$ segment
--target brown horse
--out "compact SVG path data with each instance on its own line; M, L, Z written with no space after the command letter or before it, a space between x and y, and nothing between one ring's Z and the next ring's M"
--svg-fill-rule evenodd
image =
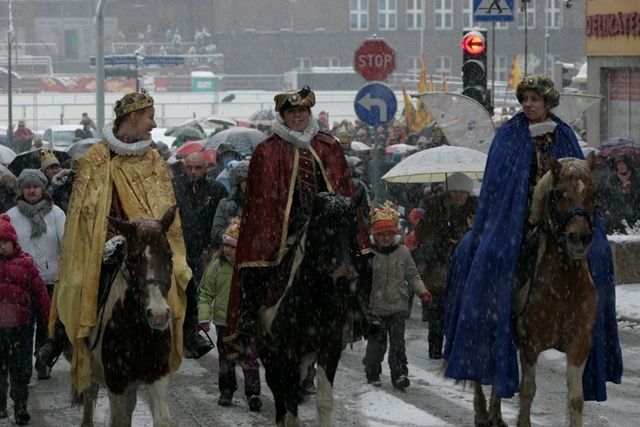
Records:
M521 373L519 427L529 427L531 405L536 392L535 373L538 355L547 349L558 348L565 352L567 360L568 408L570 427L581 426L584 401L582 382L582 376L592 343L592 332L596 311L596 295L593 281L588 268L586 256L593 241L593 225L595 211L594 196L595 188L591 173L595 164L595 157L592 152L585 162L576 158L550 159L550 170L539 182L534 192L532 209L534 217L540 219L541 231L535 273L526 285L514 295L513 307L517 346L520 353ZM500 400L492 393L490 408L488 413L481 385L474 383L474 404L476 411L476 425L489 426L507 426L501 419Z
M91 385L80 395L74 395L74 403L84 403L82 426L93 426L93 413L100 385L106 387L110 404L110 426L131 426L137 391L139 385L145 385L148 392L154 427L168 427L171 423L167 402L170 373L169 359L172 345L172 332L171 311L167 300L172 281L173 255L166 233L174 220L177 207L173 205L160 220L139 217L127 222L109 217L110 222L125 239L124 261L113 269L116 273L113 283L106 286L98 313L99 324L94 328L88 342L92 354L91 371ZM108 273L108 267L103 266L101 277Z

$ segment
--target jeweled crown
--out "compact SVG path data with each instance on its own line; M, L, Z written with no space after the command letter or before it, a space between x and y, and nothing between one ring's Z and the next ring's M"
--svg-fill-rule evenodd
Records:
M388 220L392 222L397 225L399 218L398 212L392 208L390 204L386 204L380 208L374 208L372 212L372 223L374 223L383 220Z
M131 113L154 105L154 99L148 93L146 89L142 89L140 93L135 92L126 95L121 99L116 102L114 109L117 119Z

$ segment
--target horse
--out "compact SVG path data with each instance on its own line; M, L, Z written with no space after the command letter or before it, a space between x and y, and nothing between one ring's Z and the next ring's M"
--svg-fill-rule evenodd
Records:
M574 158L549 159L550 170L543 176L533 192L532 215L540 220L539 244L534 275L523 288L514 292L512 303L516 341L521 366L520 407L517 423L518 427L531 427L530 412L536 389L535 377L537 360L540 353L553 347L566 352L568 394L567 407L571 427L581 426L584 401L582 377L592 343L592 331L595 320L597 304L595 289L589 270L586 257L594 238L595 190L592 174L595 164L595 157L592 152L585 161ZM501 416L500 401L492 391L489 410L480 384L474 382L474 403L476 426L506 426Z
M330 426L333 403L333 383L343 346L343 329L348 321L356 287L356 257L359 253L356 237L359 228L356 219L356 208L364 201L364 192L358 192L352 198L323 192L313 198L310 218L295 248L295 255L287 286L277 303L267 309L262 307L260 315L261 320L258 335L258 353L264 365L266 381L273 394L276 408L276 425L281 426L298 426L298 407L301 384L314 357L317 361L317 406L320 426Z
M172 280L172 252L166 233L175 218L177 206L172 206L164 215L161 220L139 217L127 222L110 216L109 221L124 238L124 257L120 257L114 268L103 264L101 275L101 296L98 309L99 322L86 342L92 354L91 371L91 385L80 394L73 390L73 404L84 404L82 426L93 426L93 412L100 385L107 389L110 406L110 423L112 427L131 426L133 412L136 405L138 387L144 383L148 392L154 427L169 426L171 421L167 403L170 375L169 362L172 344L172 315L167 300ZM112 282L104 276L116 275Z

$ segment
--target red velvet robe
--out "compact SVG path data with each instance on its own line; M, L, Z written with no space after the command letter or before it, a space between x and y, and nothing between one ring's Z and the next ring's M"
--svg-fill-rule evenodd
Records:
M285 252L288 227L298 171L299 149L277 135L273 134L258 146L252 155L249 167L240 234L238 240L235 265L227 314L225 341L233 340L239 315L240 298L239 291L239 268L275 266L279 265ZM325 185L329 192L349 196L355 193L342 148L333 136L319 131L311 143L311 150L324 179ZM366 253L370 251L370 242L362 213L359 208L358 220L359 226L358 243L361 250ZM283 290L281 284L273 283L268 285L267 296L267 305L272 305L278 300Z

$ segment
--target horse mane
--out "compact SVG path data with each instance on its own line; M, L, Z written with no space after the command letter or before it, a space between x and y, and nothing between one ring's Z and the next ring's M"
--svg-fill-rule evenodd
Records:
M534 192L532 200L532 215L541 220L550 220L550 197L551 191L554 185L555 178L554 180L553 172L550 170L544 174L536 186Z

